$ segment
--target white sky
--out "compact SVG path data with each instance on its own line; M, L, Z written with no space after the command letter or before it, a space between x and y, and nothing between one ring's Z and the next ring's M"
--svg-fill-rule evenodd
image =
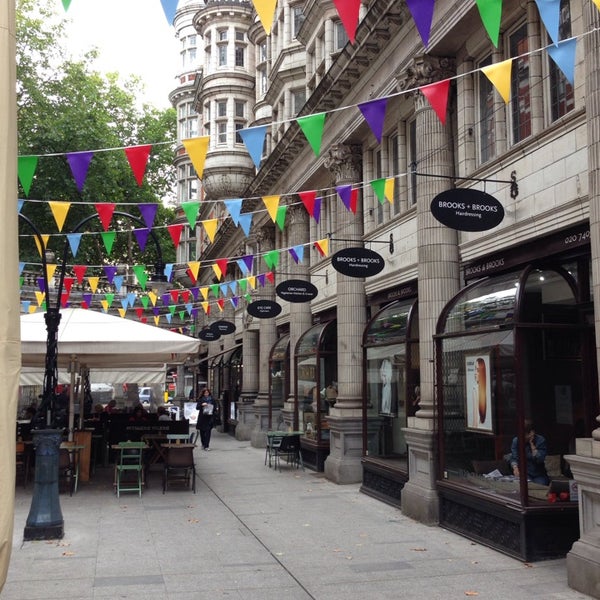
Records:
M181 45L175 36L175 30L167 21L160 0L73 0L65 13L60 0L53 0L58 4L58 13L64 15L68 39L67 46L76 58L93 47L98 47L99 57L94 67L101 72L117 72L124 76L134 74L142 78L146 90L143 99L161 109L169 107L168 94L175 89L177 82L176 77L180 68L179 50Z

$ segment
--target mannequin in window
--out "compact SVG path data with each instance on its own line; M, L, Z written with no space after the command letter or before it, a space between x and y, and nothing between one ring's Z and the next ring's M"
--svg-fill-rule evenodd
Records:
M474 374L475 384L473 387L473 422L472 426L476 428L480 427L485 421L487 412L487 378L486 365L483 358L477 358L475 361L475 376Z
M390 360L386 358L382 362L380 366L380 376L382 384L381 395L381 414L392 414L392 364Z

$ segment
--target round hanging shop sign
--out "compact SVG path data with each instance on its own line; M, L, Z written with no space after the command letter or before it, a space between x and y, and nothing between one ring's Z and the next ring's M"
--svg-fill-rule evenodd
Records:
M280 314L282 307L274 301L270 300L258 300L248 305L247 310L250 315L257 318L273 318Z
M315 285L307 281L296 279L291 279L282 282L276 286L276 292L277 296L289 302L298 303L308 302L314 299L318 295L318 291Z
M233 333L236 329L235 324L229 321L224 320L220 320L215 322L210 325L210 329L211 329L220 336L223 335L227 335Z
M342 249L332 256L332 265L335 270L347 276L360 278L374 276L383 270L385 263L383 257L374 251L365 248L357 247Z
M487 193L473 189L452 189L439 194L431 201L431 211L433 215L439 222L448 227L461 231L476 232L489 230L500 224L504 217L504 210L499 201Z
M219 339L220 338L220 334L212 329L212 328L209 327L204 329L199 333L199 338L204 341L215 341Z

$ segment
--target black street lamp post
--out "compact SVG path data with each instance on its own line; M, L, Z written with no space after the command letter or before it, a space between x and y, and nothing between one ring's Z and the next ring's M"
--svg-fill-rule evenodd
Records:
M61 317L60 311L67 263L68 242L66 240L59 272L59 278L54 305L50 296L47 266L47 258L44 251L45 245L41 233L29 218L19 212L19 217L31 228L41 248L43 279L45 288L46 306L45 320L47 332L47 339L43 388L41 401L33 420L33 442L35 449L35 464L34 487L31 506L24 531L24 541L59 539L64 536L64 523L59 498L58 476L59 450L64 426L56 409L56 392L58 381L58 334ZM166 282L164 271L165 267L159 242L155 233L150 228L150 234L156 245L158 258L154 281L160 284ZM128 213L115 211L114 215L125 217L146 227L142 220ZM95 213L76 224L73 233L78 232L86 223L99 215Z

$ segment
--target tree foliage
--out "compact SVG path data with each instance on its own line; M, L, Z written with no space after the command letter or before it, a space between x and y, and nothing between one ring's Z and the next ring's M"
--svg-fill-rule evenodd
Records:
M103 75L93 68L97 53L94 48L77 60L69 56L63 44L65 33L63 21L44 4L36 0L17 0L17 88L19 156L39 155L35 177L22 211L43 234L52 234L47 246L61 256L66 242L65 235L60 235L46 201L66 201L72 203L62 233L71 233L85 217L95 213L94 203L117 203L116 209L142 218L135 206L118 207L120 203L158 203L155 227L173 222L173 210L163 207L163 201L171 196L175 180L175 173L172 165L176 138L176 117L174 109L162 110L138 102L138 96L143 89L138 78L133 77L121 84L117 73ZM130 231L141 226L125 217L111 222L111 230L119 231L109 256L100 235L83 235L75 262L88 265L121 264L155 264L158 258L156 245L150 240L142 253ZM142 186L138 186L122 147L153 144ZM78 190L64 153L95 150L82 193ZM39 261L39 256L29 227L20 219L20 261ZM155 230L165 262L174 262L175 252L167 229L160 228ZM84 226L85 231L103 231L99 220L93 219ZM25 198L24 191L19 189L20 198Z

